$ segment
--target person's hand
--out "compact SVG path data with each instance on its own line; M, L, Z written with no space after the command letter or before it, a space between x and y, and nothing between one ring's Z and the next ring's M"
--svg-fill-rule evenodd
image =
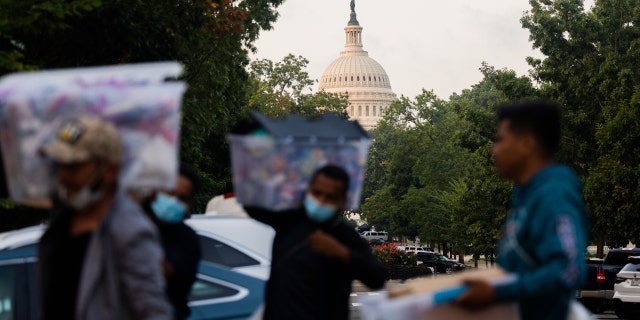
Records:
M168 279L172 277L174 273L174 269L170 262L164 258L162 260L162 269L165 279Z
M467 290L459 297L454 302L454 303L468 309L475 310L486 308L495 302L495 289L489 282L479 279L466 279L463 283L467 286Z
M331 258L338 258L342 260L346 263L350 260L350 253L349 249L332 236L320 230L317 230L310 234L307 240L312 250L325 256Z

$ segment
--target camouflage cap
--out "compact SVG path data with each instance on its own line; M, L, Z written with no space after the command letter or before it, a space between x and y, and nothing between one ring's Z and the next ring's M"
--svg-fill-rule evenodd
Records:
M88 117L80 117L65 122L57 129L55 138L49 143L41 147L40 152L49 157L56 162L65 164L83 162L92 159L112 161L119 164L122 160L124 151L122 142L117 130L111 123L105 122L98 118Z

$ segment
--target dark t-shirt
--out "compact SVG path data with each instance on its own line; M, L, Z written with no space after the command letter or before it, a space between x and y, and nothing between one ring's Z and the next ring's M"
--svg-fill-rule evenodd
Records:
M199 239L196 233L188 226L182 223L169 224L159 223L159 229L166 260L171 265L173 272L167 280L167 286L166 291L170 302L174 308L174 319L184 319L188 317L190 313L188 305L188 297L192 286L195 280L198 266L201 256L201 249Z
M304 210L300 209L276 212L253 207L244 207L248 214L255 219L273 227L276 232L273 244L271 272L266 289L266 303L264 319L268 320L293 319L330 319L349 319L349 302L352 280L358 279L371 288L378 289L383 286L386 278L386 271L384 267L371 252L369 247L354 230L339 217L320 224L309 221ZM350 250L351 258L347 264L339 260L328 258L312 250L307 242L308 235L319 229L329 234Z
M50 295L47 306L44 306L50 311L45 314L54 315L59 319L75 319L75 310L78 288L82 271L84 259L86 252L92 233L85 233L75 236L68 235L61 238L62 241L56 249L59 253L56 259L52 259L52 272L55 276L51 278L52 284L52 288L56 288L56 292Z

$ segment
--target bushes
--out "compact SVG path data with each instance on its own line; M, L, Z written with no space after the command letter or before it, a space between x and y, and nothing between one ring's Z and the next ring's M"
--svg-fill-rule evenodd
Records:
M398 250L395 245L391 244L384 244L373 247L373 252L376 257L387 266L406 265L417 265L417 258L413 253L409 253L403 250Z
M393 244L385 244L373 247L373 254L387 267L388 273L388 279L405 279L432 274L431 269L423 265L417 265L417 259L415 254L402 250L398 250Z

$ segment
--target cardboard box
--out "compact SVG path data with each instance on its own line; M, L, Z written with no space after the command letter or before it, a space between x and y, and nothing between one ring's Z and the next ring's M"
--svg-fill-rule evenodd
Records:
M469 311L449 303L434 303L434 296L447 292L460 286L464 278L481 278L490 281L497 281L504 278L506 274L498 268L478 271L469 271L457 274L409 280L402 286L389 291L387 295L383 295L364 297L362 301L361 313L364 320L399 319L408 320L431 320L435 319L450 320L492 320L499 319L503 320L518 319L516 304L501 304L479 311Z
M336 115L327 115L318 119L307 119L297 116L290 116L281 120L269 119L258 113L251 114L256 121L249 129L229 134L228 139L231 146L234 191L238 202L244 205L252 205L274 210L283 210L299 206L312 174L321 167L327 164L335 164L345 169L350 177L347 209L354 209L359 206L368 151L371 140L357 122L349 121Z

